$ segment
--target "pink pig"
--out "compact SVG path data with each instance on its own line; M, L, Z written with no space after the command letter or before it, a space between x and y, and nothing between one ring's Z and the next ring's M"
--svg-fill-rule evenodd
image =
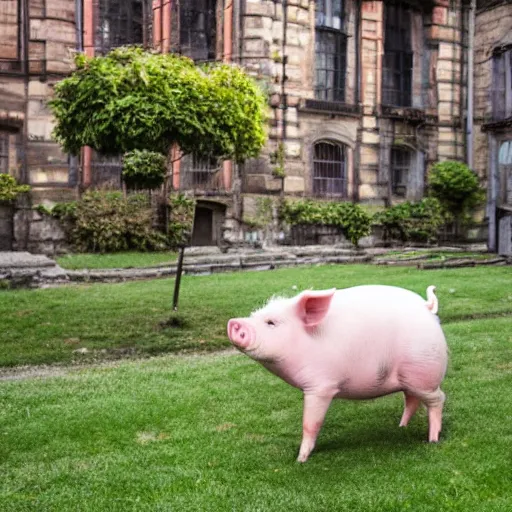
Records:
M314 448L317 436L333 398L358 399L370 399L401 391L405 396L405 409L399 426L406 426L422 402L426 405L428 412L430 442L438 442L442 424L442 412L445 396L440 387L447 367L447 348L445 338L437 317L438 302L432 285L427 290L427 301L411 291L392 286L366 285L341 290L305 291L291 299L276 298L247 318L229 319L227 330L230 340L239 349L291 385L301 389L304 394L303 432L298 461L305 462Z

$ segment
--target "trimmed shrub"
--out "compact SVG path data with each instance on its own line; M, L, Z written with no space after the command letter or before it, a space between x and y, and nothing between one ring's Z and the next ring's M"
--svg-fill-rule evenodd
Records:
M153 227L155 218L147 196L143 194L131 194L126 198L119 192L91 191L84 194L80 200L75 202L56 205L51 214L60 219L69 232L70 241L79 252L115 252L127 250L164 250L170 246L169 239Z
M481 204L485 198L485 191L480 185L478 177L468 166L461 162L453 161L445 161L434 164L429 174L429 195L434 198L438 199L443 208L451 215L454 220L458 223L466 222L470 216L470 211Z
M417 203L405 202L391 207L374 215L372 223L383 228L383 237L385 241L394 240L398 240L404 242L434 242L437 238L438 231L445 222L445 218L441 204L436 198L426 198Z
M163 154L145 150L133 150L125 154L123 160L123 169L122 174L123 180L128 187L136 189L154 189L162 185L164 181L166 172L166 158Z

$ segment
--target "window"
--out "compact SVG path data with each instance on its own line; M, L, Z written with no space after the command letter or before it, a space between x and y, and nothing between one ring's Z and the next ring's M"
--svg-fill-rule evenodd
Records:
M317 0L316 5L315 55L316 74L315 89L315 95L316 99L327 101L345 101L345 78L347 37L343 30L343 0Z
M391 155L391 183L393 196L394 195L401 197L406 197L407 185L411 164L411 151L401 148L392 148Z
M398 2L386 6L385 23L385 35L383 65L383 97L382 101L384 105L400 107L407 107L412 105L412 83L413 57L411 31L412 22L410 6Z
M203 159L190 154L182 158L180 164L180 188L185 189L204 189L215 190L222 186L219 179L222 178L218 172L221 168L221 164L215 159Z
M144 26L147 22L145 13L150 12L150 7L144 4L148 0L100 0L96 32L96 51L100 54L106 54L112 49L120 46L132 44L146 44L147 35Z
M20 59L19 52L20 45L19 44L21 35L20 32L20 17L19 2L16 0L2 0L0 3L0 71L8 71L19 70Z
M204 61L215 60L216 56L216 0L189 0L181 3L180 24L180 41L181 53L191 58L196 61Z
M499 170L499 179L500 183L499 202L502 204L512 205L512 140L507 140L502 143L499 150L498 160Z
M313 172L313 192L315 195L328 196L332 195L337 196L346 196L346 156L345 145L328 141L319 142L314 145Z
M492 98L493 120L498 121L506 119L512 116L512 49L493 56L493 83Z
M0 132L0 173L8 174L9 170L9 134L4 132Z

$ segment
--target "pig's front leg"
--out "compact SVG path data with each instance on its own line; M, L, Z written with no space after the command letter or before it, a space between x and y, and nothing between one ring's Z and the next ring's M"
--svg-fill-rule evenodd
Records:
M304 394L304 400L303 423L303 435L297 462L306 462L315 445L316 439L323 423L327 411L332 400L332 396L321 396L309 394Z

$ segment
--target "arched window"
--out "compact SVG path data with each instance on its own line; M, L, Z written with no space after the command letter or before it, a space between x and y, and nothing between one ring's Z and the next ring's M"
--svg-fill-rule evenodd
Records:
M345 196L347 188L346 169L346 145L332 141L320 141L314 145L313 168L313 194L323 196Z

